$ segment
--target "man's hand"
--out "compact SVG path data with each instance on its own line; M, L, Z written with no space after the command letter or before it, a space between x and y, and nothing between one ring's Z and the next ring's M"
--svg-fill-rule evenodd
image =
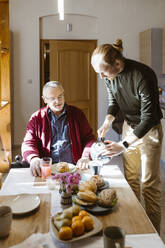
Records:
M76 167L82 170L85 170L89 168L89 163L91 160L90 159L86 157L83 157L79 159L76 165Z
M38 177L36 176L41 176L40 160L40 158L39 157L35 157L31 159L30 164L31 171L33 175L33 176Z
M123 145L122 145L120 141L119 143L108 140L103 141L107 144L106 145L101 147L99 155L100 155L100 154L105 156L107 157L111 157L116 156L122 153L125 149Z
M114 118L112 115L107 115L104 121L104 122L101 127L97 130L98 136L100 138L106 137L105 136L109 129L112 122L113 122Z
M110 127L111 126L107 123L108 124L103 123L103 125L97 130L98 136L99 137L101 137L99 138L105 137L105 136L108 131Z

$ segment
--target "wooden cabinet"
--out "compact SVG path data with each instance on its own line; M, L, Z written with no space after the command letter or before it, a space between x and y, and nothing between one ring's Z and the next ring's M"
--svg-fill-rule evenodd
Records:
M140 49L139 47L140 54L139 56L142 63L146 64L152 68L156 73L158 78L163 76L162 75L163 71L162 70L162 51L163 29L161 28L152 28L142 32L140 32L139 40L140 38Z
M0 36L1 44L3 48L8 48L9 50L9 0L0 0Z
M10 165L11 157L11 106L10 85L10 61L9 40L9 1L7 0L0 0L0 172L4 172L8 170Z

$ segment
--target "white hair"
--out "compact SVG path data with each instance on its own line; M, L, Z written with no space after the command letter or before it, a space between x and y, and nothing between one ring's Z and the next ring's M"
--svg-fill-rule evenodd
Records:
M44 97L45 92L48 87L55 88L59 86L64 90L62 84L60 82L56 81L51 81L47 82L43 87L42 94Z

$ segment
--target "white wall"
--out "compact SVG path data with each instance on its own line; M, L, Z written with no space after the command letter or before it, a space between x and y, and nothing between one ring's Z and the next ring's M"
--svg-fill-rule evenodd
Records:
M14 145L21 144L25 131L26 125L31 114L39 108L40 100L40 59L39 55L40 33L40 18L44 16L53 15L57 15L57 0L10 0L10 23L12 47L11 51L12 57L12 67L11 84L13 85L14 115ZM98 40L98 44L103 43L111 43L117 38L122 38L124 45L124 53L126 57L139 60L139 32L152 27L165 27L165 17L164 19L165 4L165 0L118 0L114 1L110 0L65 0L65 11L68 15L69 21L73 21L73 31L77 20L74 19L75 15L89 16L95 18L96 22L93 26L92 35L89 34L89 27L77 30L74 34L66 33L65 29L60 34L62 38L70 39L71 37L77 40L80 36L88 39L93 37ZM98 80L98 126L103 121L106 111L107 103L106 96L106 90L101 80ZM51 27L53 33L65 23L58 22L58 26ZM83 26L84 21L81 21Z

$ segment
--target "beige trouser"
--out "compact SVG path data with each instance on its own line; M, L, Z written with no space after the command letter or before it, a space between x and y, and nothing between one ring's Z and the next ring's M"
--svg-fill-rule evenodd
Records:
M161 214L160 203L161 199L160 180L160 161L162 142L163 135L162 128L161 124L160 124L153 127L146 135L133 145L129 147L126 152L123 153L123 157L125 176L128 182L139 200L141 200L141 189L144 200L146 212L158 233L160 233L160 226ZM124 121L123 130L123 135L122 133L123 138L134 130Z

